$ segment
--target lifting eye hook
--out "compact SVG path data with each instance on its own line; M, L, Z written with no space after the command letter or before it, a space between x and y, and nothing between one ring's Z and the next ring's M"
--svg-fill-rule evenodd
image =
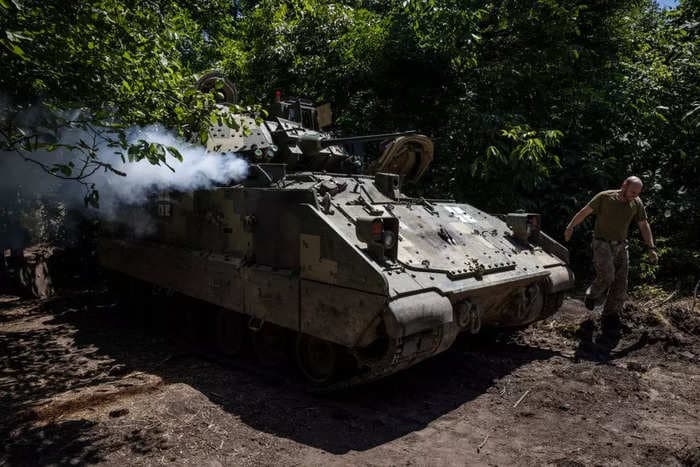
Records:
M329 214L333 214L333 210L331 208L331 204L332 198L330 194L331 193L326 192L323 196L320 202L320 204L324 213Z

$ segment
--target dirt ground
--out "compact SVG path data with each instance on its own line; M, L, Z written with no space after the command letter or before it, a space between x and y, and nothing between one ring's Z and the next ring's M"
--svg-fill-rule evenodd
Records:
M691 312L691 300L634 304L626 308L622 336L601 335L596 314L585 309L579 300L569 299L556 315L507 339L461 339L451 350L418 366L375 383L332 394L311 394L289 365L260 367L251 355L227 360L171 343L168 339L147 333L136 320L93 293L81 292L46 300L32 300L0 295L0 434L4 442L0 452L0 465L101 463L106 464L285 465L700 465L700 304Z

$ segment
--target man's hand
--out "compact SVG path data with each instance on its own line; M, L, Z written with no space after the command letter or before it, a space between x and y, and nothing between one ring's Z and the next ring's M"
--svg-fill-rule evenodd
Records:
M654 265L658 264L658 252L657 254L656 250L649 250L648 255L649 263Z
M571 238L573 233L573 228L571 227L567 227L564 232L564 238L566 242L570 241Z
M593 213L593 209L588 205L586 205L575 215L569 223L564 233L564 238L566 242L570 241L573 233L573 228L583 222L586 217Z

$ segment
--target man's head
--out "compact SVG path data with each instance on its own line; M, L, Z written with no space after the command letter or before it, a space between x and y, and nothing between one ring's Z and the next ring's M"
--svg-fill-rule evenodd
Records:
M631 201L638 197L642 190L643 184L640 178L636 176L630 176L623 181L621 188L621 195L625 201Z

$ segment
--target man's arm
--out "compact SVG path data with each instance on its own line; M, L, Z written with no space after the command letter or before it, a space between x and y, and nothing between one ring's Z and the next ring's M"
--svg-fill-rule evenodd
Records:
M650 226L647 220L643 220L638 222L638 223L644 243L650 248L655 248L654 240L653 237Z
M578 225L585 220L588 216L594 212L593 208L588 205L586 205L574 216L567 226L564 233L564 237L565 241L569 241L571 237L573 232L573 228Z
M642 237L645 243L649 249L649 258L654 265L658 260L658 256L650 226L646 219L638 222Z

